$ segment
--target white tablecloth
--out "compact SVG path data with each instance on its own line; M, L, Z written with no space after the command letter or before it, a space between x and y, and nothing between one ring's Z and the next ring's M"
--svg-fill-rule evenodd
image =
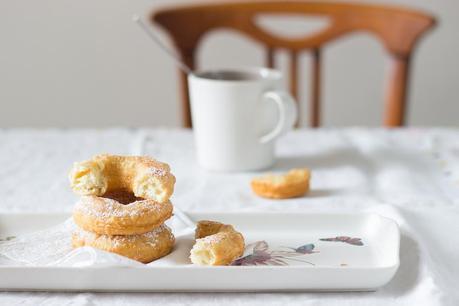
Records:
M459 129L417 129L395 130L351 128L341 129L298 130L283 137L277 144L278 159L273 171L306 166L313 170L312 192L304 198L281 201L264 200L252 195L249 186L250 179L256 173L236 173L230 174L206 173L195 164L191 131L174 130L120 129L104 130L44 130L14 129L0 130L0 212L54 212L71 211L76 199L68 187L67 174L72 162L86 159L97 153L135 154L142 152L169 163L177 177L176 191L173 197L173 204L187 211L233 211L268 210L317 212L358 211L374 211L398 220L402 230L400 270L390 283L376 292L366 293L230 293L183 294L113 293L0 293L0 305L150 305L341 305L458 305L459 257Z

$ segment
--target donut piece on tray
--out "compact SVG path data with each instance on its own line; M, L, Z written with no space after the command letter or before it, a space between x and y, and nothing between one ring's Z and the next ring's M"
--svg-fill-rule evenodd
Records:
M193 263L199 265L209 265L213 266L224 265L228 265L238 258L243 255L245 246L244 239L241 233L237 232L231 225L226 225L218 222L210 221L201 221L198 222L195 234L196 241L190 253L190 258Z

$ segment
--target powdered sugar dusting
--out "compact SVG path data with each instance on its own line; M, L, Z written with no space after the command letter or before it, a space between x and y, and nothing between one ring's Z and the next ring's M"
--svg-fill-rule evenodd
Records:
M224 238L224 236L223 235L215 234L214 235L210 235L200 239L197 239L201 241L204 243L212 245L221 242Z
M73 234L79 238L87 243L91 243L99 239L103 239L110 240L111 245L115 248L119 247L123 245L134 243L140 239L144 239L147 244L155 248L158 243L161 235L164 231L167 231L169 235L169 240L173 237L169 227L163 224L152 231L143 234L137 235L116 235L112 236L108 235L100 235L92 232L86 231L78 227Z
M167 172L165 170L158 168L153 167L149 169L149 172L153 175L162 177L166 176Z
M152 203L152 200L145 200L133 202L129 204L124 205L115 200L108 198L103 198L92 196L84 196L76 203L74 210L90 216L103 219L107 219L113 217L137 217L151 211L158 213L160 211L163 204L155 203L157 202Z

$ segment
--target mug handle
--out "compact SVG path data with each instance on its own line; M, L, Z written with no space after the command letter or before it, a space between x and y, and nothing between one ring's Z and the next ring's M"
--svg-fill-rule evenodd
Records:
M276 90L264 93L262 99L267 101L271 101L275 102L279 112L279 118L277 123L273 130L266 134L260 137L259 140L262 143L267 143L272 141L280 136L286 132L292 129L297 119L297 107L294 98L288 93L284 91Z

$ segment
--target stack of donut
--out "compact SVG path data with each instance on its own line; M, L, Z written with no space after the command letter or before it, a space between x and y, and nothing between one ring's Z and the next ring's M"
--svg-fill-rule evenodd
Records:
M175 240L171 230L163 223L172 216L173 207L169 199L174 190L175 178L168 165L148 157L131 156L97 155L90 160L75 163L69 175L71 186L74 192L81 196L73 211L73 217L77 227L72 236L72 244L74 248L85 246L91 246L102 250L119 254L144 263L150 262L170 253L173 247Z

